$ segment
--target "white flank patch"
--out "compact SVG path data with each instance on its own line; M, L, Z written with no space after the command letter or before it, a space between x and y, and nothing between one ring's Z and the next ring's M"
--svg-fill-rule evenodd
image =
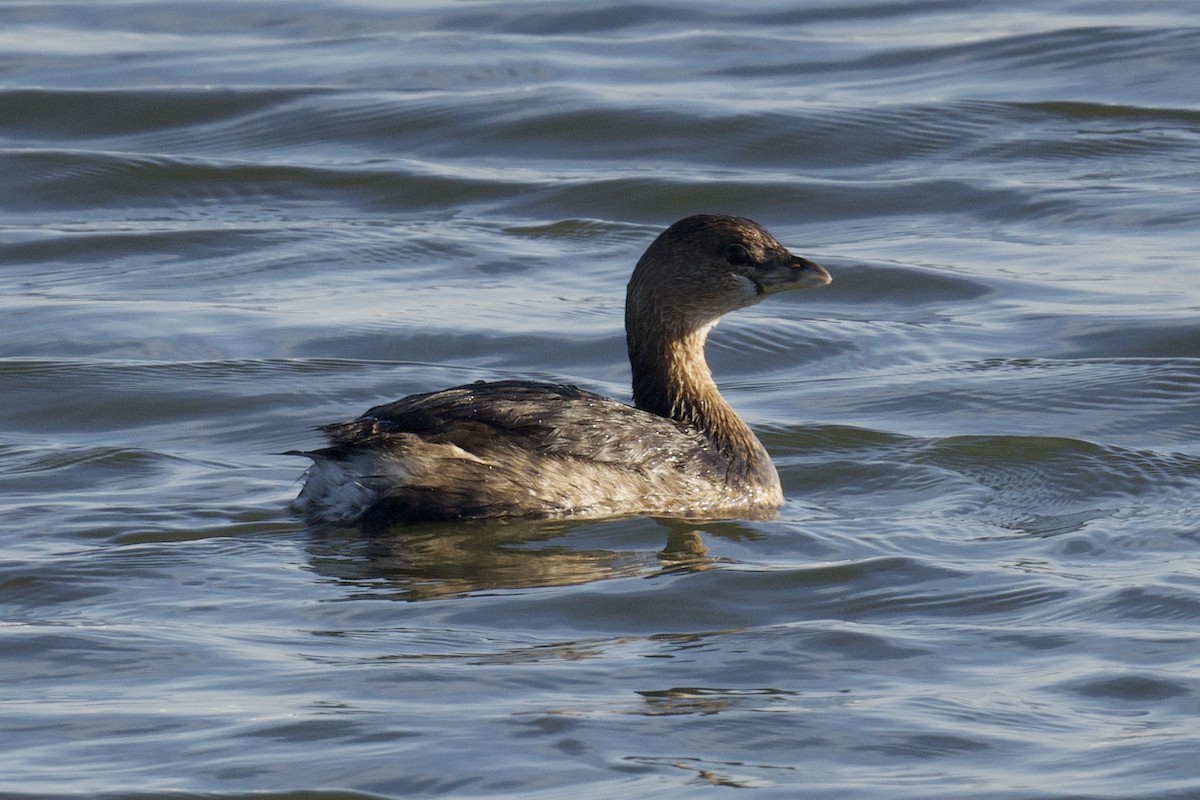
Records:
M363 483L362 477L372 475L377 466L377 460L368 454L362 454L348 462L341 462L322 459L315 461L305 475L306 483L295 503L297 509L314 521L331 524L354 524L364 512L378 497L377 490Z

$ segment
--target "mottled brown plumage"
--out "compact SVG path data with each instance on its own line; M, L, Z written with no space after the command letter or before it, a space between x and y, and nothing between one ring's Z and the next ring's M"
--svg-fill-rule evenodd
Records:
M524 516L603 516L633 513L685 517L760 516L783 501L778 476L763 446L718 392L703 354L705 337L720 316L775 292L830 282L823 268L794 256L757 224L742 218L706 215L684 218L661 234L638 262L627 291L626 326L636 408L573 387L523 381L481 382L411 397L374 408L356 420L322 427L331 445L307 455L314 461L296 506L314 522L379 525L394 522Z

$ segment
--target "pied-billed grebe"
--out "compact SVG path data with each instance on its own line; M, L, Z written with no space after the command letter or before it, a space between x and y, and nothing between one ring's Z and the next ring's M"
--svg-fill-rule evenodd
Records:
M678 221L657 237L638 262L628 285L625 318L634 407L574 387L515 380L480 382L407 398L371 409L356 420L321 427L331 445L306 455L315 461L295 505L315 523L378 526L395 522L503 517L595 517L633 513L692 518L759 516L783 502L778 474L763 446L718 392L704 356L705 337L721 316L781 291L826 285L831 277L821 266L791 254L761 226L745 218L701 214Z

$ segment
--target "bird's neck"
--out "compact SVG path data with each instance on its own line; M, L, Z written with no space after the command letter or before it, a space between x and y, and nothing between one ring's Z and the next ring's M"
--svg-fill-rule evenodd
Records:
M627 338L632 371L633 400L637 408L678 421L696 429L711 439L718 448L730 457L745 458L756 461L766 456L753 433L721 395L708 367L703 350L710 325L700 329L673 334L648 336L631 330Z

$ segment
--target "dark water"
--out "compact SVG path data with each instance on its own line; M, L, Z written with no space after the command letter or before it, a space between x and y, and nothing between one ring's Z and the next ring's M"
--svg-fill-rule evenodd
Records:
M741 787L779 798L1191 798L1200 796L1200 198L1200 21L1194 2L434 3L97 2L0 2L0 792L29 796L110 795L345 797L698 798ZM398 396L476 378L547 377L627 398L621 317L623 285L639 252L666 223L699 210L750 215L835 274L830 288L776 298L724 321L708 348L719 382L776 456L789 500L776 521L673 526L651 520L421 527L381 536L307 528L286 511L304 464L276 453L318 443L312 427Z

